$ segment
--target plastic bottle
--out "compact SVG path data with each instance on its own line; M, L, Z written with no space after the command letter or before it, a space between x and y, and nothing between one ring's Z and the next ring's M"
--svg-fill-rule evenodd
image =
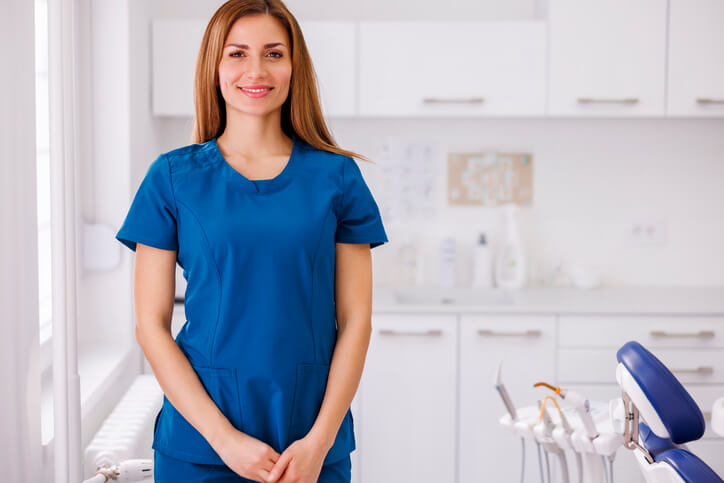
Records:
M473 273L472 288L488 288L492 286L493 279L491 258L489 245L488 245L485 233L480 233L479 236L478 241L473 250Z
M505 236L497 255L495 270L496 285L501 288L506 289L519 289L525 284L525 269L526 265L519 231L515 215L517 210L517 206L513 204L509 204L504 207L505 219Z
M444 238L440 244L440 250L439 281L441 287L452 288L455 286L456 276L455 270L456 266L456 242L455 238Z
M417 264L418 260L418 248L416 243L410 239L406 238L398 250L398 284L402 286L409 287L415 286L419 277Z

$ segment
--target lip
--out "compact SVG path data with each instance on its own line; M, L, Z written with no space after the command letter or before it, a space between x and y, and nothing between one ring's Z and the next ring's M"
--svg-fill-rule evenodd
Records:
M260 86L251 86L237 87L245 96L252 98L259 98L267 96L271 91L274 88L270 86L258 85ZM244 89L264 89L268 89L268 90L261 92L256 93L247 91Z

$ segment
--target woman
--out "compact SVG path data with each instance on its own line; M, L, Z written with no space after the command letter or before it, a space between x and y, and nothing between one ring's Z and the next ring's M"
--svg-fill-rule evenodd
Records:
M352 156L360 156L335 146L322 117L312 65L297 21L279 0L231 0L219 8L206 27L196 67L194 144L162 154L151 164L116 238L135 252L134 285L136 336L166 396L156 420L153 443L156 481L350 482L351 469L349 453L356 448L350 404L359 383L371 332L371 248L388 241L377 206ZM170 332L175 264L178 260L188 282L185 297L186 322L174 342Z

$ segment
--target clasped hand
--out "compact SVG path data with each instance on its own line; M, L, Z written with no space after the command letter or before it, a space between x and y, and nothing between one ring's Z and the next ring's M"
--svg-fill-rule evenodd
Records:
M268 478L264 483L317 483L326 453L322 448L307 437L305 437L292 443L281 455L270 472Z
M234 430L224 436L215 449L225 464L242 477L265 483L317 483L326 453L325 448L316 441L308 436L294 442L280 455L269 445L240 431Z

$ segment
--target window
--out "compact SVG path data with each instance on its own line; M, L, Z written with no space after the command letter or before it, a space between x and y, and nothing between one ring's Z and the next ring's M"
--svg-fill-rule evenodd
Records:
M34 0L35 28L35 80L36 130L37 214L38 248L39 333L41 372L41 442L46 446L52 436L53 416L52 383L52 310L51 243L50 165L49 154L49 93L48 70L48 15L47 0Z

